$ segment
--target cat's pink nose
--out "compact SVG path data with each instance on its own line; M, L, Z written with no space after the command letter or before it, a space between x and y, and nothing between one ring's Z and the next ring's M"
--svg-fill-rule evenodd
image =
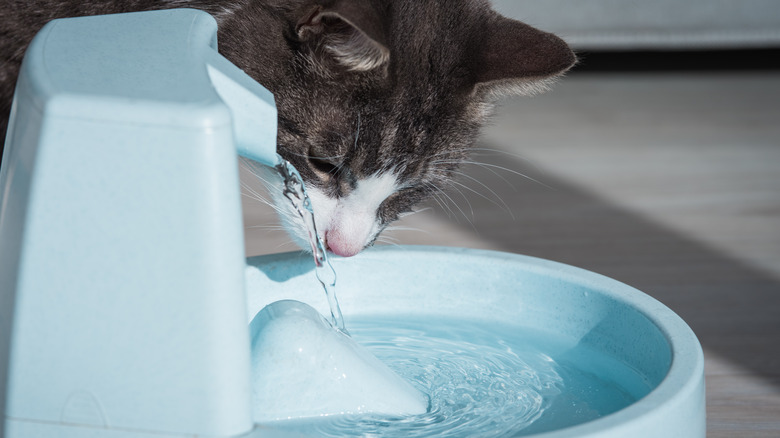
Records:
M329 230L325 232L325 243L328 250L336 255L344 257L350 257L356 255L363 249L363 245L360 243L343 235L339 230Z

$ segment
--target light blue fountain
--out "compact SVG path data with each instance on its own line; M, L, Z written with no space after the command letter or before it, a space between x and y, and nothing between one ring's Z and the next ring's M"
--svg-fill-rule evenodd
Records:
M0 437L277 437L292 433L252 411L253 389L262 383L252 368L268 352L256 349L263 320L261 309L272 303L279 314L295 298L327 314L326 303L313 276L311 258L290 254L245 259L237 162L238 154L269 166L276 166L276 112L272 95L216 52L216 22L204 13L188 9L57 20L44 27L28 50L18 82L0 176L0 409L4 414ZM410 248L373 250L351 259L335 260L345 318L398 316L470 318L551 331L571 342L557 354L579 345L626 364L648 382L652 390L632 405L597 420L575 425L550 426L537 437L704 437L703 358L697 339L681 319L655 300L614 280L564 265L516 255L458 249ZM595 374L610 374L595 361L582 366ZM294 399L296 391L277 396Z
M82 427L121 432L182 435L235 436L251 430L248 334L245 320L243 234L236 152L269 165L275 164L276 112L272 95L216 52L216 22L208 15L191 9L57 20L40 31L28 50L17 87L0 179L3 212L0 218L0 278L3 333L2 351L10 353L10 360L2 362L5 385L5 429L7 437L78 436Z

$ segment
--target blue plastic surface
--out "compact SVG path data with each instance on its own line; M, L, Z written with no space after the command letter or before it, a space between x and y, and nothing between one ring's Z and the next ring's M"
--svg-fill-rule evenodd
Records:
M569 340L568 346L584 346L620 361L642 375L654 389L643 398L620 411L583 424L528 436L535 438L704 438L706 434L703 353L696 336L679 316L651 297L618 281L568 265L515 254L457 248L395 246L374 248L348 259L338 258L331 260L338 274L338 292L347 327L352 317L388 319L396 316L465 319L524 327L543 332L549 332ZM327 301L317 288L309 258L297 252L249 258L247 271L248 319L269 303L291 298L306 303L327 315ZM577 363L585 372L618 379L613 370L601 368L594 363ZM565 354L568 344L563 344L557 354Z
M0 307L2 314L0 361L6 438L106 433L235 436L251 431L248 333L245 321L244 252L237 153L270 165L276 164L276 112L272 95L216 52L216 22L208 13L192 10L171 10L56 20L46 25L28 48L18 82L0 179Z

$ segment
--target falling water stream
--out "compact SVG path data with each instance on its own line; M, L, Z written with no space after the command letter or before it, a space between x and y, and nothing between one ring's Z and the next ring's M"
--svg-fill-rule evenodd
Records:
M312 206L301 177L296 168L285 160L275 167L283 179L283 195L291 201L293 207L300 216L304 223L308 232L308 239L314 259L316 276L324 290L330 307L331 323L342 332L347 333L342 314L336 295L336 273L329 261L324 243L317 232Z

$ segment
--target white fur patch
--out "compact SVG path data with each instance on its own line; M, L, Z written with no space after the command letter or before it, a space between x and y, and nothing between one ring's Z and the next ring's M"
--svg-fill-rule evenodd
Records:
M338 200L330 197L325 194L320 190L314 187L307 187L307 192L313 207L315 218L315 223L321 236L329 224L330 220L338 206Z
M358 181L356 188L349 195L338 199L330 198L315 188L308 191L315 213L315 220L319 232L325 239L333 252L342 255L353 255L360 251L374 239L380 228L377 218L377 210L384 200L397 191L398 187L397 176L391 173L387 173L380 175L375 175Z

